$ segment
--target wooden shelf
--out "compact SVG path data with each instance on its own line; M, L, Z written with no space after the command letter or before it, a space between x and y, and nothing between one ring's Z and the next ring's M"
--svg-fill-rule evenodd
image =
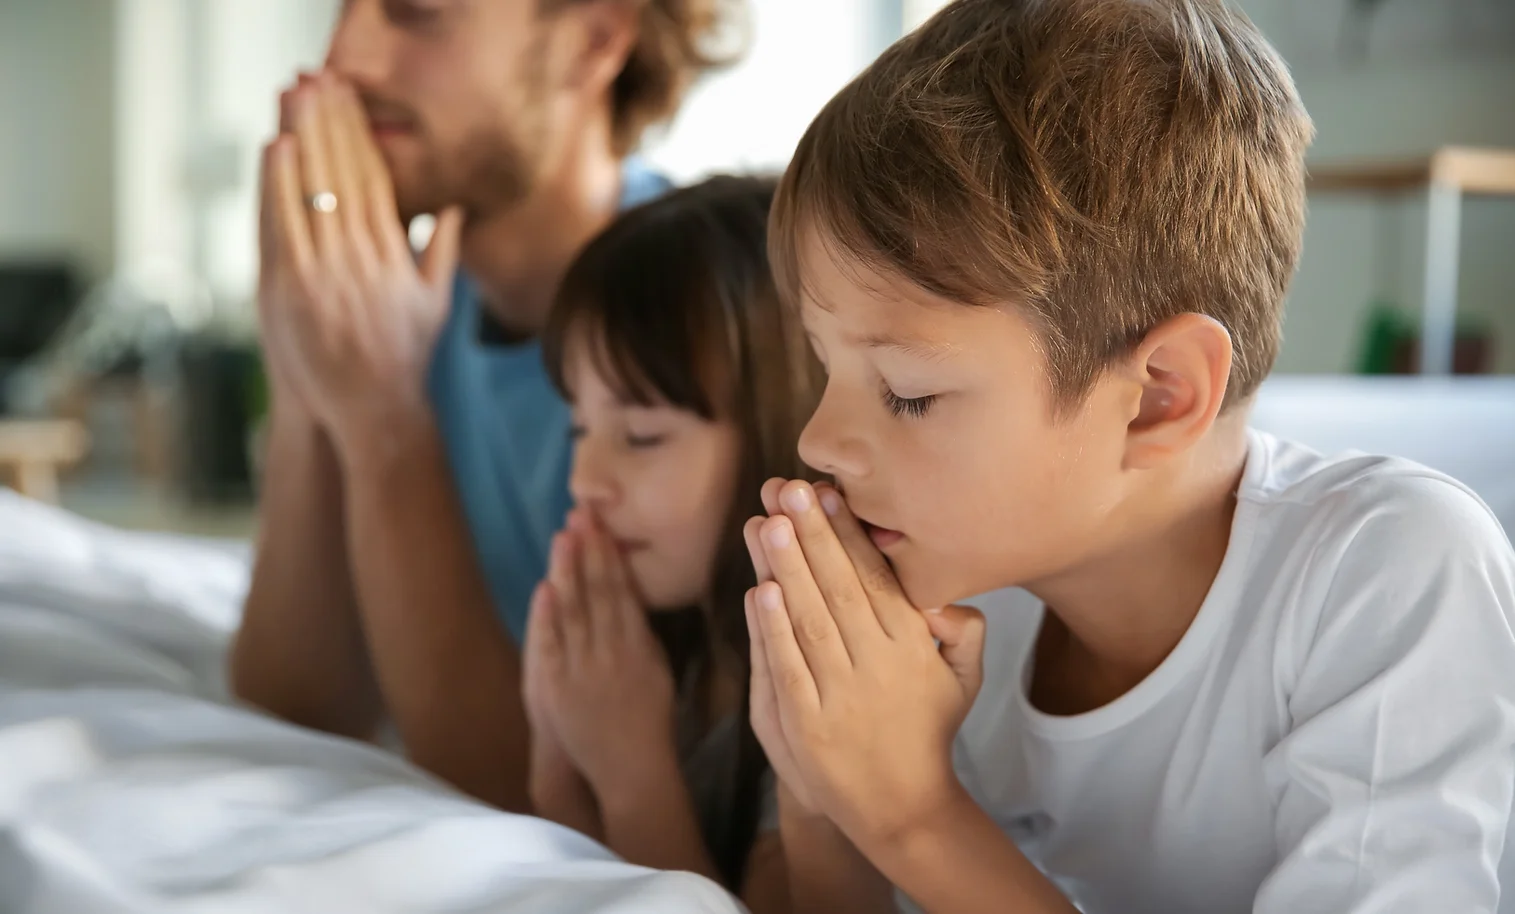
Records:
M23 495L45 501L56 501L58 489L57 473L83 457L88 447L88 435L82 424L68 420L0 420L0 483L7 479Z
M1428 156L1410 160L1329 164L1309 169L1307 187L1310 192L1387 194L1412 191L1433 185L1449 187L1469 195L1515 195L1515 150L1482 149L1462 147L1445 147Z

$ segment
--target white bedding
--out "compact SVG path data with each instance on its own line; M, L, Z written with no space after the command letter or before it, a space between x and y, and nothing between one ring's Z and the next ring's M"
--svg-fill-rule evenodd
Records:
M393 755L368 746L301 730L234 706L225 698L223 656L247 580L245 548L107 530L0 490L0 912L7 914L167 914L171 912L436 912L733 914L741 909L720 887L692 875L653 872L626 865L589 839L539 820L499 813L460 797Z

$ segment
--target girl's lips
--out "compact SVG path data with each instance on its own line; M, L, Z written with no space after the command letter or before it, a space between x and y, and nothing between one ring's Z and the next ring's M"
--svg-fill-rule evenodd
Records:
M885 552L891 547L904 539L904 534L899 531L881 527L864 521L859 521L874 544L881 552Z

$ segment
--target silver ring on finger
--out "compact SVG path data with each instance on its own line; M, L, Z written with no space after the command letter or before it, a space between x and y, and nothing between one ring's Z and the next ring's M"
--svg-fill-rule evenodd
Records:
M315 212L325 214L334 213L338 207L338 197L331 191L322 191L310 195L306 201L309 208Z

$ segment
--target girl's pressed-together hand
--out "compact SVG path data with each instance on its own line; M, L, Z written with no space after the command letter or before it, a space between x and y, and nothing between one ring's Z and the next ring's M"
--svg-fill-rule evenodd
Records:
M641 788L650 780L679 776L675 739L675 686L664 651L651 630L618 550L588 513L578 509L570 517L569 527L554 540L548 577L535 596L532 619L537 657L529 663L532 679L526 692L533 719L542 719L576 769L587 779L602 805Z
M909 604L889 565L833 487L776 479L764 487L764 500L772 516L748 522L747 534L761 582L749 599L749 622L753 644L753 726L797 801L829 817L863 850L895 839L961 805L965 796L951 767L951 743L974 700L982 680L984 619L976 610L955 606L922 611Z

